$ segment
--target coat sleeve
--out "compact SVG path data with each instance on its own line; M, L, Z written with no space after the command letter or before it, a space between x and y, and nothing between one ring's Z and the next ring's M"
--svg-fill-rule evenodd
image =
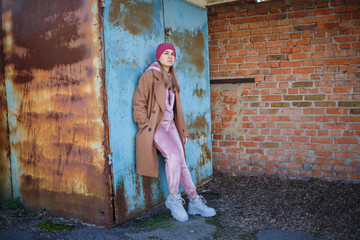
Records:
M138 124L138 128L141 129L145 128L149 123L149 119L147 115L148 102L149 96L151 89L152 84L151 83L151 76L146 72L141 76L133 97L133 116L134 122Z
M184 118L183 116L183 120L184 132L184 137L190 138L188 137L190 137L188 131L186 123Z

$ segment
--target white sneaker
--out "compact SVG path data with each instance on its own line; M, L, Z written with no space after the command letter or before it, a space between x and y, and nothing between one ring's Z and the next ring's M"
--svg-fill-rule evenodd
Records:
M171 197L171 195L168 196L165 202L166 207L171 210L171 215L177 220L183 222L188 220L188 215L183 206L185 204L185 200L182 198L181 198L180 194L178 194Z
M192 215L198 214L204 217L211 217L216 215L216 213L215 209L211 208L206 205L207 202L206 201L202 196L198 195L197 195L195 199L195 200L190 199L189 202L188 209L188 213Z

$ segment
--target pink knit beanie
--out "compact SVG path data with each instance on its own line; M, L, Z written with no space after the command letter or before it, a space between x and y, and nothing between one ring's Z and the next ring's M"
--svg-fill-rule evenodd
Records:
M175 48L172 44L168 43L163 43L161 44L157 47L156 54L155 53L156 60L158 60L163 52L167 50L168 49L170 49L174 51L175 55L176 58L176 53Z

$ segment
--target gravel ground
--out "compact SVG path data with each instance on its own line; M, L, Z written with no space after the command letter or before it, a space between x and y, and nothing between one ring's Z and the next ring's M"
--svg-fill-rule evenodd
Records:
M335 182L326 182L313 179L308 181L296 180L283 180L278 178L264 177L232 177L219 174L215 174L213 180L199 188L199 191L217 211L217 216L205 220L207 224L215 226L217 230L212 239L236 239L253 240L257 239L256 235L259 231L271 229L288 230L300 232L325 239L343 240L360 239L360 184L351 184ZM37 239L68 239L69 231L73 231L87 225L77 220L52 217L45 210L31 211L21 209L21 216L13 210L0 210L0 231L16 227L27 232ZM157 215L165 216L167 223L170 216L167 209L162 204L142 214L115 227L111 231L118 232L129 231L134 233L145 230L138 224ZM75 228L73 230L49 231L39 228L38 223L48 220Z
M253 234L260 230L269 229L278 229L298 231L322 238L338 240L343 239L360 239L360 184L350 184L335 182L327 182L314 179L308 181L298 180L283 180L278 178L262 177L233 177L215 174L214 180L200 188L204 195L219 195L213 198L219 215L218 222L223 228L216 234L219 239L225 239L232 236L240 236L244 239L256 239Z

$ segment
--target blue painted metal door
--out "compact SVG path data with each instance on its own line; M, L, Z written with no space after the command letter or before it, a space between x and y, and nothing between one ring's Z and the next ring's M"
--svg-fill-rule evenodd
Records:
M209 66L208 59L207 24L207 11L186 1L174 0L166 0L164 3L164 9L165 27L168 33L165 41L174 44L177 51L176 68L181 90L180 95L182 101L183 111L189 132L190 136L190 140L186 146L187 159L187 163L194 181L199 184L212 175L211 148L211 133L210 129L211 123L210 96Z
M199 184L205 181L212 175L210 125L210 92L207 47L207 19L206 10L180 0L167 1L157 0L110 0L105 2L104 27L105 43L106 77L108 108L110 146L112 153L112 166L114 189L116 222L121 222L163 201L168 194L163 158L159 155L159 178L142 177L135 173L135 138L137 127L132 118L132 98L140 77L149 65L155 61L155 51L158 44L167 41L175 44L177 52L177 61L176 68L181 90L182 105L191 138L186 146L187 160L194 182ZM172 36L166 37L164 29L169 28L173 29Z

